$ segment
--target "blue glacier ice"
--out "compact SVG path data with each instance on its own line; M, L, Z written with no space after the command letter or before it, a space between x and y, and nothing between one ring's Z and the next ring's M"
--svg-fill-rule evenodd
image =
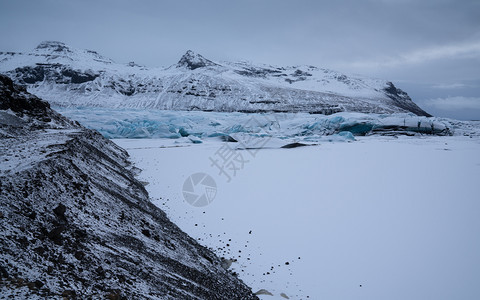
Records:
M434 134L445 135L452 134L455 126L447 119L420 117L413 114L383 114L341 113L329 115L316 115L305 113L235 113L188 111L176 111L133 109L81 108L55 108L61 113L79 122L88 128L97 130L106 137L111 139L120 138L177 139L184 138L192 143L200 143L206 139L222 137L226 140L235 140L232 136L236 134L249 135L256 138L274 138L280 140L300 142L316 142L333 140L354 141L356 136L375 134Z

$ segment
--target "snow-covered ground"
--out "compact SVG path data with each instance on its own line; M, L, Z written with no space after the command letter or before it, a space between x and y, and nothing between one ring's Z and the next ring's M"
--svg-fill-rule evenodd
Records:
M478 136L412 137L390 137L371 136L358 138L353 142L322 142L318 145L291 149L270 148L264 149L231 150L233 144L208 139L199 144L181 143L173 139L131 139L113 140L127 150L137 167L143 170L138 178L148 183L146 187L154 203L166 211L172 221L203 244L214 249L221 257L238 259L230 266L255 291L265 288L275 296L259 296L263 299L282 299L281 292L293 299L480 299L480 255L480 140ZM197 171L208 174L215 180L217 190L213 202L203 207L195 207L185 201L182 192L186 180ZM218 166L227 157L234 161L221 172ZM199 195L203 189L194 189Z

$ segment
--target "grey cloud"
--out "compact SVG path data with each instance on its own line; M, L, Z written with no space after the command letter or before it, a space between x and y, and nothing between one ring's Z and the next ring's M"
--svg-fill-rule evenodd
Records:
M263 0L226 1L222 0L201 1L191 0L95 1L91 0L77 1L53 0L36 1L30 0L0 0L0 25L4 28L0 42L0 51L27 51L43 40L60 40L75 47L92 49L119 62L135 61L148 66L167 66L175 63L186 50L191 49L213 60L249 60L255 62L282 65L309 64L336 69L348 73L357 73L404 82L421 82L427 85L461 83L480 80L480 59L475 45L480 45L480 1L474 0L362 0L327 1L309 0L297 1ZM406 91L419 101L435 97L427 90L415 90L420 85L406 85L414 88ZM455 96L463 96L460 87Z

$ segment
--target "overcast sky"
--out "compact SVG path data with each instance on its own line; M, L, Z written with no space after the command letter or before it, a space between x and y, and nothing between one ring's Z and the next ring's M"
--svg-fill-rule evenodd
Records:
M31 51L40 41L51 40L63 41L73 47L94 50L120 63L132 61L149 66L166 66L176 63L186 50L191 49L212 60L248 60L254 62L281 65L293 65L306 64L329 68L347 73L357 73L390 80L409 94L417 104L432 114L463 119L480 119L480 0L339 0L335 1L309 0L286 1L280 0L174 0L170 1L152 0L137 1L109 0L0 0L0 51Z

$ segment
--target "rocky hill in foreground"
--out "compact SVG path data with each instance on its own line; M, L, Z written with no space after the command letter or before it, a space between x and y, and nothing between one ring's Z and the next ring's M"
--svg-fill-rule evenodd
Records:
M431 116L415 104L407 94L388 81L355 76L349 76L331 70L309 66L282 67L239 62L215 62L188 50L177 63L167 68L149 68L130 63L126 65L118 64L94 51L75 49L60 42L43 42L32 51L27 53L0 52L0 72L8 75L17 83L27 85L29 91L56 106L79 107L141 108L171 110L192 110L230 112L234 111L247 112L303 112L325 114L340 112L387 113L400 113L411 112L417 115Z
M135 178L126 152L94 131L88 130L51 110L49 104L26 92L24 88L13 84L9 78L0 75L0 298L99 299L256 299L249 288L233 275L222 267L220 259L183 232L167 218L164 212L149 202L147 192Z

